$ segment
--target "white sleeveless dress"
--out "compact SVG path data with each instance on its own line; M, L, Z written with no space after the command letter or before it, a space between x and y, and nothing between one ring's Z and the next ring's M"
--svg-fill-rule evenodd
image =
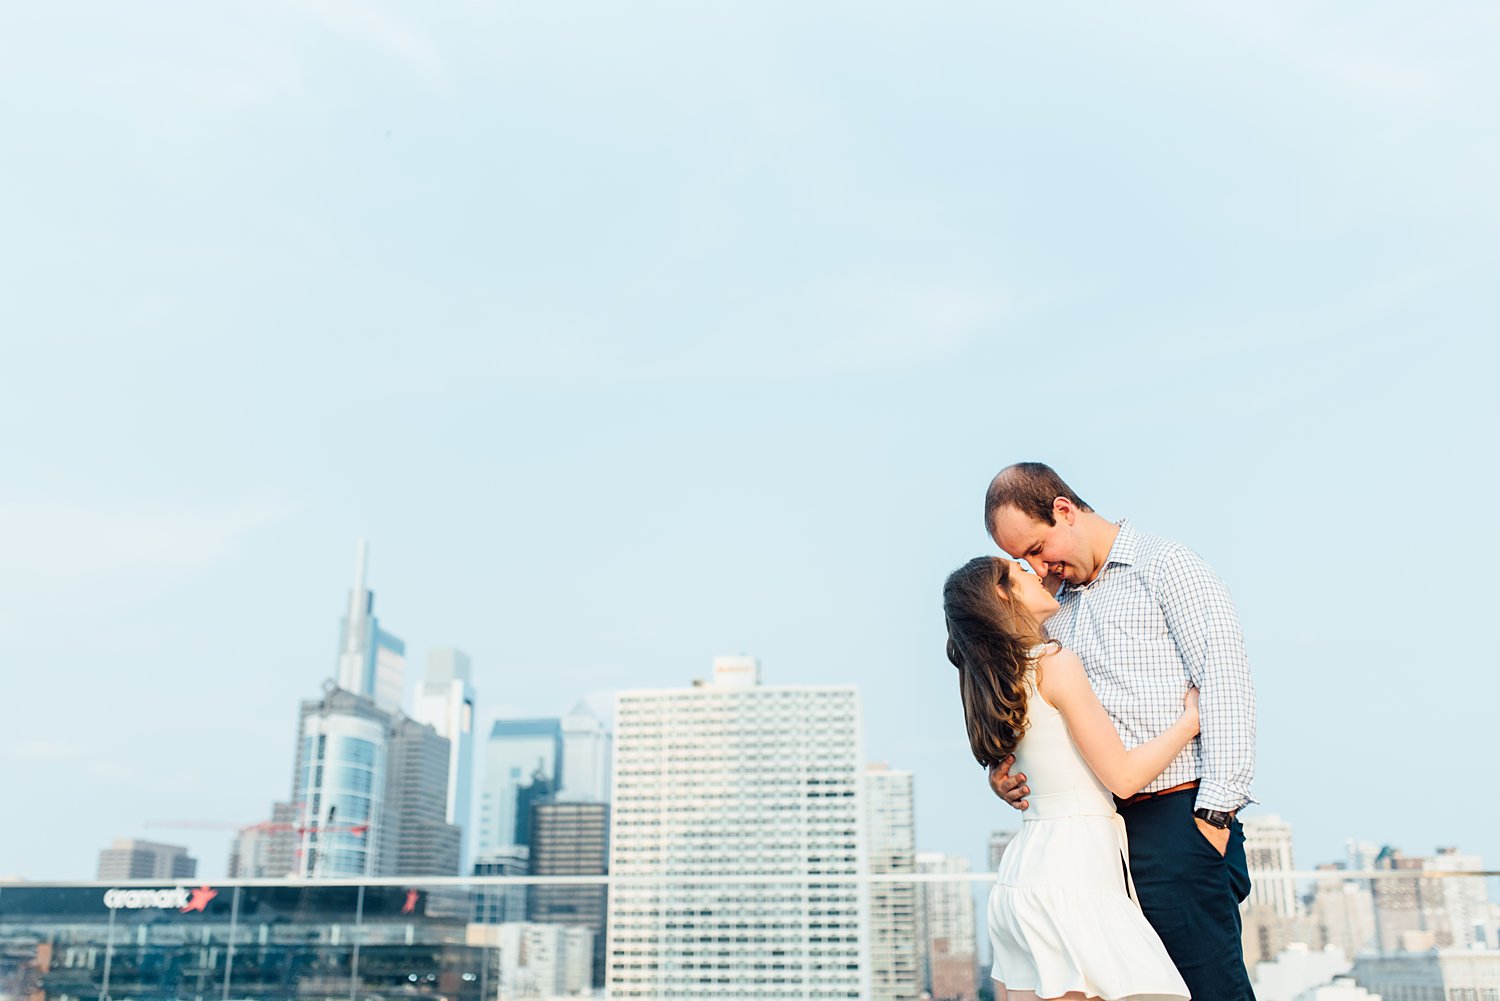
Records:
M1028 670L1028 727L1016 749L1012 771L1027 775L1029 808L1022 813L1022 829L1005 850L988 906L988 926L995 959L992 976L1012 991L1035 991L1040 998L1054 998L1076 991L1108 1001L1175 1001L1189 997L1188 989L1138 905L1129 878L1126 832L1111 795L1090 769L1068 733L1064 719L1036 690L1034 667Z

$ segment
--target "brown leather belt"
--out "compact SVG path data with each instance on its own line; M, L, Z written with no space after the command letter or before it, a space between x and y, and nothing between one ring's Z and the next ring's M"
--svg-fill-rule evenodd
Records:
M1200 780L1193 780L1161 790L1152 792L1140 793L1127 799L1119 800L1120 805L1128 806L1176 793L1199 788Z

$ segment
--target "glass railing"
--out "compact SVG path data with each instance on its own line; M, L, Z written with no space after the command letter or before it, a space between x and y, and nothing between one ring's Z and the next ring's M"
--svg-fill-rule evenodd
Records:
M875 875L744 876L701 873L670 877L505 877L285 881L263 880L0 883L0 1001L81 1001L281 999L446 999L460 1001L596 996L656 998L977 998L990 996L983 904L993 874L899 872ZM1246 955L1261 1001L1383 998L1387 1001L1500 1001L1500 872L1322 870L1255 873L1255 891L1242 909Z

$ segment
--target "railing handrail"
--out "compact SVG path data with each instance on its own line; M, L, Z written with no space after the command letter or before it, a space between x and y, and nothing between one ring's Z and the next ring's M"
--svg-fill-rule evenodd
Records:
M206 886L221 888L244 887L460 887L549 885L558 886L578 885L633 886L710 884L726 885L832 883L982 883L996 880L996 872L946 873L782 873L768 874L707 872L640 875L600 875L410 876L309 878L211 878L203 877L117 880L0 880L0 892L13 888L148 888ZM1317 881L1349 881L1407 879L1487 878L1500 877L1500 870L1279 870L1251 869L1252 877Z

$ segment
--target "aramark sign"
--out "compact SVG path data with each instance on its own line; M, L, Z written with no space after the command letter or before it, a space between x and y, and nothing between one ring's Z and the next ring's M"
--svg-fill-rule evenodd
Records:
M108 909L175 909L181 912L205 911L207 905L218 893L210 887L205 885L191 891L183 887L156 889L128 889L116 888L106 891L102 899Z

